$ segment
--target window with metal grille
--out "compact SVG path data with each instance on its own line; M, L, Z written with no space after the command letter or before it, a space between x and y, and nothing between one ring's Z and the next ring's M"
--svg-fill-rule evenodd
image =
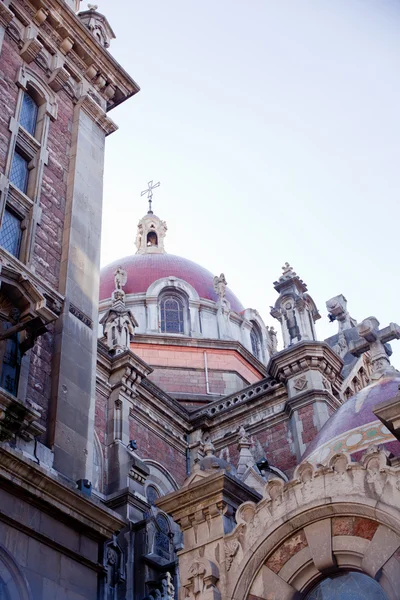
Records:
M163 297L160 302L161 332L174 333L184 333L184 302L177 296L169 295Z
M18 258L20 251L22 235L21 222L22 220L15 214L6 207L4 213L0 233L0 245L12 254Z
M26 159L16 150L14 154L11 168L10 177L10 182L12 183L19 189L24 193L26 193L28 184L28 165L29 161Z
M255 357L260 358L260 337L257 330L255 325L253 325L253 326L250 333L252 352Z
M31 96L25 92L23 98L20 116L20 125L28 132L32 135L36 134L35 133L38 113L38 106Z

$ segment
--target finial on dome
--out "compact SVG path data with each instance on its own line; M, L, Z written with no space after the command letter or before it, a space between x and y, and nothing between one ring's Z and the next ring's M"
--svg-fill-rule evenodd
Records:
M142 191L141 193L141 197L146 194L148 199L149 207L148 214L153 214L152 207L153 190L158 187L160 186L160 181L155 184L153 184L153 180L152 180L148 182L148 187L147 189Z

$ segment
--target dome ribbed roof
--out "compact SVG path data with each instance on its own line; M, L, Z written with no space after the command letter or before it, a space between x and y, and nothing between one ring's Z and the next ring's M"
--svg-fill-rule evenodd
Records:
M123 289L126 294L134 294L145 293L150 285L159 279L172 276L182 279L191 285L197 292L200 298L211 300L216 302L218 298L213 285L214 277L211 272L194 262L185 258L165 253L158 254L137 254L120 259L108 265L101 270L100 283L100 301L110 298L115 287L114 282L114 273L117 267L121 266L127 273L127 282ZM242 312L244 308L236 296L227 287L226 294L226 299L230 302L232 310L238 313Z
M380 404L394 398L399 393L400 373L396 376L384 376L376 382L363 389L348 400L331 416L310 444L301 460L309 460L326 464L333 455L340 452L346 452L352 454L358 459L357 453L362 451L372 444L383 444L396 454L400 454L400 444L372 411Z

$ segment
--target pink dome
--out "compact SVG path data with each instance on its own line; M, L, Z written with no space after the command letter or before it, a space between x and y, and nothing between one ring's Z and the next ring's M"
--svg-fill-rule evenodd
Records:
M375 407L393 398L399 393L400 376L397 372L394 376L384 376L376 382L363 389L344 403L328 420L307 448L301 460L326 464L335 453L346 452L350 454L356 461L370 444L383 445L396 455L400 455L400 444L372 411Z
M100 281L100 301L110 298L115 287L114 280L114 273L117 267L121 266L127 273L127 282L124 288L125 294L132 294L145 293L150 285L159 279L171 276L179 278L190 284L198 293L200 298L217 302L217 298L213 284L214 277L211 272L190 260L175 255L159 253L161 254L137 254L120 259L108 265L101 270ZM227 287L226 298L230 302L232 310L238 313L242 312L244 308L236 296Z

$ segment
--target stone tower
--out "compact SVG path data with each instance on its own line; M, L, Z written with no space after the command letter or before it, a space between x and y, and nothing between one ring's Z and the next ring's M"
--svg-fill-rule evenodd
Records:
M93 8L79 14L80 0L8 0L0 2L0 415L0 506L7 511L7 525L1 531L0 560L0 589L7 598L69 598L79 590L85 598L97 598L97 590L112 586L112 570L106 559L99 571L99 560L112 555L118 570L118 549L111 535L122 526L120 517L90 499L93 466L96 356L97 350L98 297L104 153L106 137L118 128L107 113L115 106L138 92L139 88L106 50L114 34L106 19ZM104 542L110 545L104 554Z

